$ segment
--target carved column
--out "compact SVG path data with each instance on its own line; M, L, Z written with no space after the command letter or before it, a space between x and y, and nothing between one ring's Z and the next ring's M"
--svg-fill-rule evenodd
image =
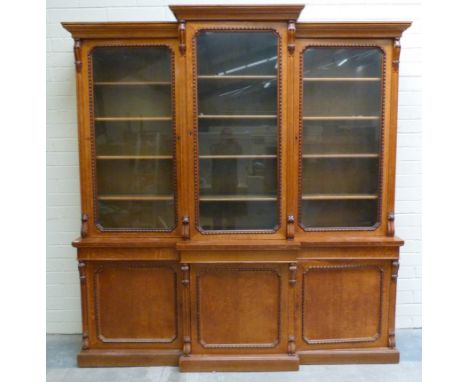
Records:
M89 218L87 214L86 213L82 213L81 220L81 237L83 238L87 237L88 233L88 222Z
M288 23L288 49L289 54L291 55L294 53L295 49L295 43L296 27L295 22L294 20L290 20Z
M391 237L394 236L395 232L395 224L394 226L395 217L394 212L390 212L387 217L387 236Z
M287 218L287 229L286 236L288 240L290 240L294 239L295 231L294 226L295 220L294 215L289 215Z
M179 37L179 50L181 54L181 55L185 55L186 49L186 27L185 20L180 20L178 29Z
M82 350L86 350L89 349L89 342L88 321L87 292L87 285L86 266L86 262L79 262L78 267L80 283L81 298L82 320Z
M189 356L191 352L191 334L190 303L190 268L188 264L181 264L182 278L182 283L183 289L182 293L183 317L183 352L184 356Z
M392 62L393 66L393 69L397 71L399 70L400 56L401 49L400 38L395 38L394 42L393 51L393 58Z
M74 50L75 66L76 72L81 72L82 65L81 54L81 42L79 38L77 38L73 41L75 41L74 46Z
M388 161L389 165L388 172L387 189L388 197L387 236L394 236L394 221L395 201L396 157L397 135L398 111L398 99L399 77L399 69L401 46L399 38L394 38L393 47L389 52L391 56L391 64L386 67L390 75L386 77L391 79L390 88L391 89L390 98L391 107L390 112L390 122L388 132L388 146L391 148L388 151Z
M182 239L184 240L188 240L190 237L190 224L189 226L190 221L188 216L184 216L182 220Z
M399 260L393 260L391 266L391 275L390 298L390 306L391 308L389 314L389 320L388 343L388 347L393 349L396 347L395 332L395 310L396 300L397 284L399 265Z
M288 355L295 355L296 353L295 323L296 318L295 315L295 301L296 289L295 287L297 282L296 278L297 270L297 263L290 263L289 266L289 281L288 279L289 289L288 294L289 306L288 310L289 314L289 318L288 333L289 331L288 340Z

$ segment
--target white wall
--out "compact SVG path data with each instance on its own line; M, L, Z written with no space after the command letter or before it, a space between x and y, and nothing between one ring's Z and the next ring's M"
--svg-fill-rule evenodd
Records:
M47 333L81 333L81 321L76 253L69 243L80 233L80 209L78 155L73 47L73 41L59 23L63 21L175 21L167 4L207 4L211 1L175 0L47 0L47 7L47 329ZM319 0L308 2L299 21L348 20L414 20L413 26L403 35L402 42L397 162L396 231L406 242L401 252L401 263L398 286L397 315L397 328L421 327L421 92L421 53L422 42L419 0ZM214 0L212 4L231 3L268 3L300 3L300 1L274 0L236 1Z

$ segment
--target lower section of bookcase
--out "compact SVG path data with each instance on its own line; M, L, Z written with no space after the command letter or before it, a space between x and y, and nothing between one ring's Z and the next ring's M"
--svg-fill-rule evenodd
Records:
M395 346L395 300L398 265L398 248L371 248L342 249L337 248L311 249L281 254L228 252L223 260L220 253L200 253L153 255L150 250L129 249L124 255L114 256L109 248L101 257L89 249L79 254L83 320L82 350L78 355L78 367L179 365L181 371L262 371L297 370L300 364L385 363L399 363L399 353Z

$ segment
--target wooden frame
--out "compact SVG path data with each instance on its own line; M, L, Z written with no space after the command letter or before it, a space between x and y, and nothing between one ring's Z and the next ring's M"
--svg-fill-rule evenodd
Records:
M218 240L234 238L240 238L277 239L284 238L285 232L285 225L283 221L285 216L285 204L282 196L286 194L284 175L286 171L284 155L287 150L287 145L285 128L287 119L287 111L285 107L286 92L282 91L286 85L286 68L285 55L281 53L286 50L286 42L281 37L284 33L284 25L269 22L260 26L254 23L246 23L226 22L221 26L217 23L199 23L195 22L187 26L187 41L191 41L187 54L188 58L187 65L191 69L187 77L188 88L187 93L191 100L187 103L193 105L192 109L188 109L188 125L193 137L189 143L189 149L193 156L191 162L195 165L192 170L193 194L195 195L191 209L192 222L191 229L193 239L202 238L206 240ZM197 95L196 60L195 41L197 34L202 31L231 32L272 32L278 36L278 55L285 58L279 65L278 82L278 149L277 153L278 163L278 226L272 230L230 231L203 231L199 225L198 204L199 200L198 181L198 173L197 106Z
M62 23L74 38L78 115L82 221L81 237L72 243L78 251L83 327L82 349L78 356L78 366L179 365L182 371L297 370L300 363L392 363L400 360L395 339L395 312L399 249L404 242L394 236L394 208L399 55L401 33L411 25L406 22L296 23L303 6L295 5L247 6L170 6L178 21L174 23ZM202 231L198 225L197 81L195 39L199 32L206 31L273 31L278 37L278 193L279 223L275 231ZM92 83L89 57L93 49L103 46L166 46L172 54L173 127L175 158L176 227L172 232L153 230L99 230L96 213L92 111ZM303 229L300 221L302 77L302 53L309 46L374 47L383 51L382 104L382 132L380 159L379 219L374 228ZM313 200L333 200L333 194L316 194ZM375 195L361 194L361 200L376 200ZM108 158L101 155L100 159L132 159L131 155ZM309 81L330 81L330 78L308 78ZM348 320L367 318L350 326ZM345 318L341 313L342 306L348 310ZM328 155L309 154L312 159ZM343 158L353 158L355 154L342 154ZM368 152L366 157L373 158L378 154ZM356 80L344 77L341 82ZM156 159L153 154L143 159ZM375 82L381 78L365 78ZM111 86L103 80L101 86Z
M355 236L364 235L380 235L387 231L386 223L388 214L387 199L387 193L384 185L388 184L387 177L390 168L395 168L395 162L390 162L389 153L389 131L394 128L390 125L390 105L387 101L390 97L390 88L388 84L391 80L391 71L387 68L391 67L391 46L388 41L371 39L365 41L353 39L304 39L297 40L297 51L295 69L299 75L294 78L296 88L294 99L299 100L294 113L295 132L296 140L294 155L298 162L302 162L302 122L303 118L302 111L302 70L303 54L307 48L314 47L373 48L381 50L383 55L382 66L382 107L380 145L380 162L379 166L378 217L377 223L371 227L360 227L306 228L301 225L300 220L301 210L300 205L302 176L301 175L301 164L295 167L297 188L294 193L299 197L294 207L297 218L298 235L306 237L305 232L315 232L333 236L333 232L339 231L343 235Z

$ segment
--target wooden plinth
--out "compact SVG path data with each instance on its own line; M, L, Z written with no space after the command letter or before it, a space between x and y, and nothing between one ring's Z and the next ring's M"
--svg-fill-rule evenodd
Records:
M300 364L388 364L399 363L400 355L398 349L378 348L372 349L357 349L335 350L319 350L298 352Z
M94 349L81 351L77 356L77 365L80 367L113 367L136 366L177 366L181 352L177 350L150 350L124 349L120 350Z
M185 372L204 372L221 371L225 372L246 371L297 371L299 368L299 357L296 355L292 356L286 355L244 355L240 356L230 355L192 355L188 356L181 356L179 360L180 371Z

